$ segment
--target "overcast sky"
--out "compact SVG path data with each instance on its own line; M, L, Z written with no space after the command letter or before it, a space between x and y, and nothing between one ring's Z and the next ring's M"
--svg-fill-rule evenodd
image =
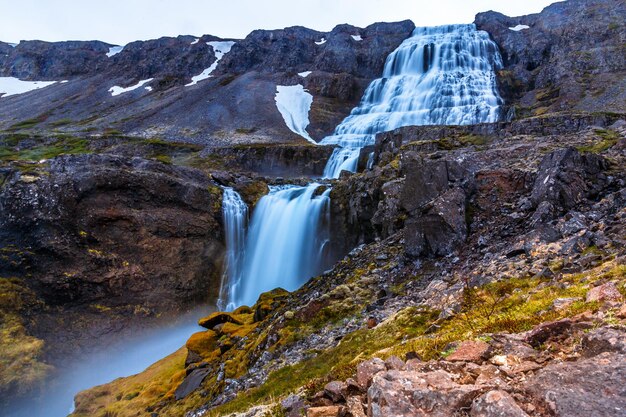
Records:
M68 40L88 40L97 39L120 45L136 40L188 34L194 35L211 34L222 37L244 38L252 29L273 29L299 25L322 31L328 31L338 23L348 23L362 27L375 22L411 19L419 26L429 26L452 23L471 23L476 13L489 10L495 10L511 16L516 16L538 12L553 1L549 0L306 0L105 0L0 0L0 40L11 42L34 39L53 41Z

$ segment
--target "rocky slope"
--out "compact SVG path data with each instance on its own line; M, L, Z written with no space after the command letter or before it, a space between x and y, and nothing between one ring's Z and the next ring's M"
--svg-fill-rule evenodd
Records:
M626 198L625 157L626 123L620 119L605 129L593 125L568 133L548 134L553 119L536 119L524 132L478 136L460 132L433 137L433 128L407 128L379 136L379 163L372 171L341 178L332 185L333 214L348 232L336 234L360 245L332 269L292 294L279 290L261 296L257 304L228 313L215 313L200 322L208 330L194 335L183 349L135 377L122 379L78 395L76 415L157 415L161 416L262 415L356 416L401 415L512 415L555 416L588 415L589 410L612 417L623 405L623 376L617 371L623 364L625 272L624 249ZM578 378L591 369L602 384L602 396L594 379ZM514 122L508 131L524 130ZM384 146L393 137L396 146Z
M488 31L500 48L503 56L505 67L499 74L503 95L509 105L513 105L519 116L534 115L565 110L624 112L626 104L626 4L620 0L571 0L552 4L540 13L521 17L508 17L496 12L479 13L475 21L479 29ZM522 25L522 30L510 30Z
M180 350L135 376L80 393L75 416L140 416L285 415L336 416L389 415L556 416L614 414L623 408L623 367L626 195L623 1L569 1L551 6L538 15L510 18L491 12L478 15L475 22L496 40L506 61L498 81L515 121L463 127L408 127L378 135L375 146L362 150L361 174L346 174L331 184L332 252L341 259L333 268L292 294L280 289L262 295L256 305L201 319L206 331L195 334ZM287 129L274 100L277 85L301 84L314 95L309 131L316 140L329 133L354 105L369 81L380 74L385 58L414 28L409 21L358 28L342 24L327 34L300 27L251 33L222 58L212 78L187 87L192 77L216 62L211 36L167 38L130 44L108 58L109 45L101 42L23 42L15 47L0 43L0 75L68 81L0 101L0 221L0 405L43 384L63 354L85 351L120 334L214 299L222 270L223 235L220 186L233 186L252 209L270 184L303 183L320 174L332 148L311 145ZM114 85L129 86L150 77L149 86L113 97L107 90ZM369 152L374 152L374 169L364 170ZM510 30L520 23L529 29Z
M142 136L160 136L173 140L215 145L262 142L303 142L302 138L288 130L275 104L276 86L302 84L315 97L309 117L309 134L318 139L330 133L358 102L366 85L381 73L386 57L412 32L414 25L409 21L395 23L378 23L364 29L342 24L327 34L299 27L271 31L259 30L236 42L209 78L191 86L184 86L217 60L212 46L206 43L221 40L208 34L197 39L187 36L130 43L117 54L107 57L110 45L99 42L79 42L49 43L36 41L22 42L14 47L0 43L0 76L12 76L30 80L69 80L37 91L0 99L0 129L43 131L52 128L68 132L102 132L107 129ZM127 87L152 78L147 86L113 97L108 91L113 86ZM308 71L313 73L305 77L297 74ZM360 35L359 42L352 37Z

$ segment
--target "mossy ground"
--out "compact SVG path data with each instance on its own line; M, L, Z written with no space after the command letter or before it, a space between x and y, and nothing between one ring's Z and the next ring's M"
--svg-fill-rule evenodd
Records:
M0 278L0 399L23 395L41 387L45 379L54 368L42 361L44 342L28 334L23 317L25 311L36 308L39 301L33 293L22 285L21 281L17 279Z

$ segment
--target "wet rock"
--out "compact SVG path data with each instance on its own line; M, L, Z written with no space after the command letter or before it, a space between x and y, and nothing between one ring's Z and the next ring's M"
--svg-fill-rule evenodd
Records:
M483 388L472 385L461 385L454 382L452 375L444 371L422 372L398 371L393 370L375 375L368 391L368 416L375 417L396 416L416 417L414 416L449 417L462 408L469 407L476 396L480 394Z
M486 359L491 349L489 344L482 341L463 341L453 353L445 359L452 362L460 361L471 362L481 362Z
M368 387L372 379L377 373L385 371L386 369L385 363L379 358L373 358L373 359L359 363L357 366L356 380L359 385L360 386L365 389Z
M622 415L626 407L626 355L614 353L603 353L594 357L573 362L563 362L550 364L525 383L524 387L536 397L538 401L545 402L549 410L557 417L616 417Z
M528 417L528 414L521 409L510 395L504 391L498 390L496 391L491 391L481 396L474 401L470 413L470 417Z
M623 300L623 298L621 294L617 288L612 282L608 282L608 283L600 285L589 290L586 297L586 302L606 302L610 301L619 302Z

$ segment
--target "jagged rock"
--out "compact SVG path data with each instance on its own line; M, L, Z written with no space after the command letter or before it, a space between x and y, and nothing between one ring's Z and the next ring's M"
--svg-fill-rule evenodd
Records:
M593 154L582 154L573 148L566 148L557 150L545 156L541 162L537 173L537 177L531 195L531 199L536 206L547 200L560 210L573 208L584 199L597 194L606 182L606 177L603 173L608 167L608 163L603 157Z
M346 401L346 406L349 417L367 417L365 411L365 407L363 403L359 397L348 397Z
M572 321L569 319L564 319L556 321L545 323L538 326L529 332L525 339L525 341L534 347L538 347L549 340L559 338L568 333L572 326Z
M528 417L528 414L521 409L507 392L498 390L499 391L491 391L481 396L474 401L470 413L471 417Z
M377 373L385 371L387 369L385 365L384 361L378 358L374 358L364 362L359 363L357 366L356 380L360 387L366 389L369 385L373 378Z
M465 192L460 188L455 188L437 197L432 203L432 206L421 215L414 216L407 221L405 229L405 250L408 255L416 257L422 255L429 255L444 256L449 254L461 243L467 238L467 227L465 215L466 197Z
M490 345L488 343L481 341L463 341L456 349L453 353L445 359L453 362L457 361L474 362L481 362L486 359L491 349Z
M526 389L536 397L538 401L545 402L549 410L557 417L616 417L622 415L626 407L626 355L614 353L603 353L594 357L573 362L556 362L541 370L524 384Z
M347 390L347 386L345 382L339 381L332 381L324 386L324 394L334 402L339 402L344 400L344 394Z
M593 330L588 333L585 333L581 341L581 345L583 356L588 357L596 356L604 352L612 352L626 354L626 331L622 328L615 328L605 327L599 329Z
M298 395L292 394L285 399L281 401L281 405L285 411L286 417L301 417L306 409L306 405L303 399Z
M589 290L586 297L587 302L605 302L609 301L620 302L624 299L621 294L617 288L612 282L608 282L608 283L600 285Z
M184 398L200 387L205 378L211 373L211 369L201 368L193 370L189 375L187 375L183 381L177 388L174 395L176 400L180 400Z
M392 415L398 417L448 417L459 410L470 406L474 398L482 392L484 388L471 385L461 385L454 382L452 375L444 371L422 372L400 371L391 370L379 374L374 377L368 392L368 415L372 417L383 417Z

